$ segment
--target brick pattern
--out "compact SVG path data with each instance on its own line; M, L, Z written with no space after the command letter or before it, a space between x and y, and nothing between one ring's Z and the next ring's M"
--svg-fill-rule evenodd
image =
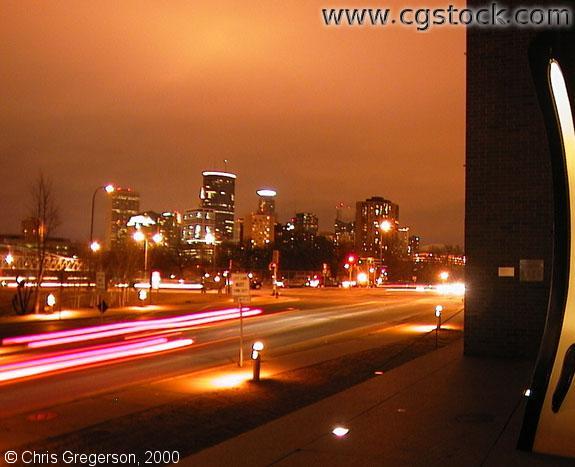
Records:
M466 197L465 240L467 260L466 271L465 354L470 355L513 357L534 357L537 353L545 322L551 268L553 215L551 173L546 135L530 72L527 53L533 30L488 30L467 30L467 120L466 143ZM519 282L519 259L545 259L544 282ZM498 277L498 266L515 266L515 278ZM470 1L470 7L481 2Z

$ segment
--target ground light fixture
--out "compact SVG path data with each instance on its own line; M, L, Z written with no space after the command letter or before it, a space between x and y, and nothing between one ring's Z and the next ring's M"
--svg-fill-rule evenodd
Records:
M140 289L138 292L138 299L143 302L147 299L148 295L148 293L146 289Z
M332 429L332 434L339 438L345 437L349 432L350 431L349 428L342 426L337 426Z
M435 308L435 315L437 319L437 323L435 331L435 347L437 350L438 346L438 333L441 327L441 323L443 307L442 305L437 305Z
M437 305L435 308L435 316L438 318L440 318L442 314L443 308L443 306L441 305Z
M260 381L261 363L261 353L264 349L264 345L262 341L257 341L252 344L252 348L251 357L253 364L253 375L252 379L255 383Z
M52 308L55 306L56 302L56 298L54 294L50 293L47 297L46 302L47 306L51 308Z

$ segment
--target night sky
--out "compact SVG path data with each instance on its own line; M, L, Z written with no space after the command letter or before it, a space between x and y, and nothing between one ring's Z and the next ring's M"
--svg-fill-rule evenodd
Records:
M207 0L133 1L3 1L0 16L0 152L3 179L0 188L0 233L16 233L27 212L30 186L42 170L55 184L63 222L56 234L77 239L88 239L91 195L97 186L110 182L140 190L143 210L183 210L197 207L202 169L224 169L223 159L229 159L228 170L237 174L237 216L256 209L256 188L271 187L277 190L280 222L299 211L312 211L319 216L321 230L332 230L336 204L342 202L354 206L355 202L377 194L400 204L400 224L408 225L428 243L463 243L465 102L465 28L438 28L426 34L401 26L382 28L326 28L321 21L321 7L354 6L354 1L304 0L295 2ZM99 195L97 208L103 208L103 194Z

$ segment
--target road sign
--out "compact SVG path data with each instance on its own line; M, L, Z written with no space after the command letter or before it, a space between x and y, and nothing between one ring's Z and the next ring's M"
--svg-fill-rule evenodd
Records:
M232 295L236 301L246 303L250 301L250 280L246 273L232 273L231 276L231 289Z
M96 290L99 291L106 291L106 287L105 272L101 271L97 272L96 273Z

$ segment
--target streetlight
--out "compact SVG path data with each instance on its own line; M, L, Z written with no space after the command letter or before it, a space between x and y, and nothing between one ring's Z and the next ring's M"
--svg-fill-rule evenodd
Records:
M347 262L344 266L344 268L348 270L349 274L349 281L351 287L352 278L353 264L356 260L356 259L355 255L351 254L347 257Z
M90 234L90 245L92 245L93 241L94 216L95 206L95 199L98 192L102 190L109 194L115 192L115 187L111 183L106 185L100 186L95 189L93 193L91 207L91 211Z
M96 253L101 250L101 244L97 241L92 241L90 245L90 248L93 253Z
M144 244L144 272L146 275L148 268L148 254L149 242L148 238L144 233L144 232L140 230L136 230L133 235L133 239L138 243L143 242ZM163 240L163 235L158 232L152 236L152 241L156 244L160 244Z
M392 229L392 225L390 221L388 220L383 220L380 224L379 226L382 233L380 236L380 258L382 265L383 263L383 235L387 233Z
M439 275L440 279L444 282L449 278L449 273L446 271L442 271Z

